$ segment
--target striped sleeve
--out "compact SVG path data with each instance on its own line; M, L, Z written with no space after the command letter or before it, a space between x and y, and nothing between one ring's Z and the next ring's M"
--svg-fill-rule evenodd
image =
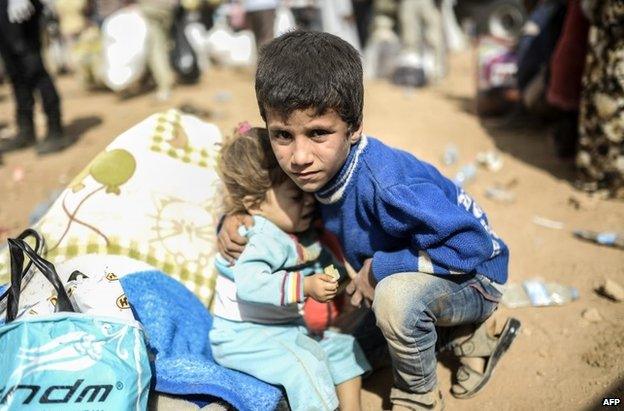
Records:
M304 298L303 281L303 275L299 272L284 272L282 280L281 294L280 299L280 305L286 305L294 303L303 302Z
M303 301L303 275L299 272L287 271L283 269L290 260L296 261L296 257L292 255L292 249L286 241L292 241L286 237L283 244L278 237L257 234L250 237L248 243L233 269L238 298L250 302L282 306Z

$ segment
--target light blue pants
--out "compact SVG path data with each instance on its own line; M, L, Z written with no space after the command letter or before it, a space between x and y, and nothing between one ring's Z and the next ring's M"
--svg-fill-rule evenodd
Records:
M352 336L329 331L325 332L322 339L312 338L303 324L267 325L231 321L215 317L210 335L213 357L220 365L249 374L268 383L284 386L292 411L309 410L335 410L339 406L335 386L361 375L370 370L370 366L356 341Z

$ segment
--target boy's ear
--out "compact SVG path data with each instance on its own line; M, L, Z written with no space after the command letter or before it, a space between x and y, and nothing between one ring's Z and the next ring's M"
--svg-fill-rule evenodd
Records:
M362 135L363 129L363 123L360 123L360 124L356 129L352 131L350 137L349 135L349 140L352 145L358 142L360 139Z

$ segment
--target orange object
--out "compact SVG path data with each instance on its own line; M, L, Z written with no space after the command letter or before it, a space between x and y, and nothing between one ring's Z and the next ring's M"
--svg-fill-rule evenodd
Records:
M321 303L310 298L307 299L304 305L304 320L309 330L313 333L320 334L330 326L335 318L340 314L343 301L343 298L340 294L336 299L327 303ZM334 235L320 227L319 234L320 242L331 251L339 262L344 264L344 255L338 240Z

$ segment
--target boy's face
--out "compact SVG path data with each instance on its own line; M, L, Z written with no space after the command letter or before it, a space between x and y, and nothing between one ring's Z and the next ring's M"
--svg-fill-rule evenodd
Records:
M287 175L305 192L315 192L322 188L330 179L336 175L346 160L351 145L359 140L362 128L349 133L348 126L334 110L327 110L323 115L315 115L314 109L294 110L285 120L275 111L267 110L267 126L270 137L270 142L278 162Z

